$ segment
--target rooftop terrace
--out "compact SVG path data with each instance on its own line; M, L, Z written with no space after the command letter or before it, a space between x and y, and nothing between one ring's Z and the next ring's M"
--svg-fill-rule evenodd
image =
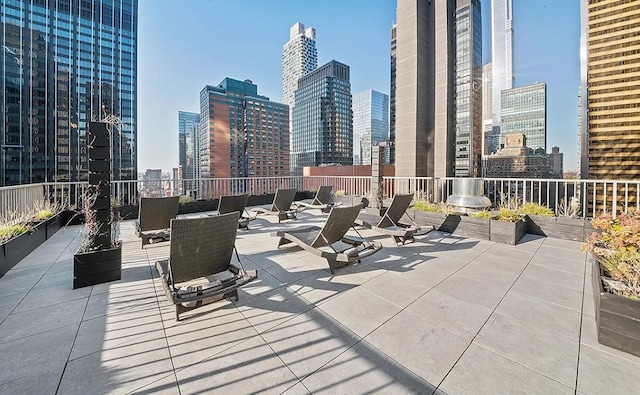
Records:
M277 241L268 232L325 220L322 215L307 211L299 214L299 220L278 224L262 218L252 222L250 231L238 231L237 247L244 266L259 269L259 280L240 289L240 302L220 301L185 314L181 322L174 321L174 307L167 300L154 265L156 260L168 257L168 242L140 248L132 220L121 223L123 266L121 281L72 290L73 255L79 243L79 225L61 230L0 279L0 353L4 356L0 377L0 393L69 394L114 393L298 393L543 394L640 394L640 358L597 344L589 257L579 251L579 243L529 235L516 246L459 237L434 231L405 246L396 246L391 238L366 230L362 235L380 240L386 248L361 263L339 269L332 276L325 261L296 247L277 249Z

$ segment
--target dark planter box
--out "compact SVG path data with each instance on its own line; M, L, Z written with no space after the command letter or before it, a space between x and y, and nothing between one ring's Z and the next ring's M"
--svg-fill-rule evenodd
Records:
M483 218L476 218L465 215L449 215L446 221L451 227L451 221L459 221L452 232L457 235L484 240L490 240L490 234L491 220Z
M102 147L94 146L96 147L90 147L90 155L91 159L98 160L109 160L111 156L111 152L110 147L106 146Z
M636 356L640 356L640 301L636 301L620 296L612 294L604 290L603 284L601 278L602 274L600 264L594 259L592 274L598 340L601 344L632 354Z
M62 218L62 214L58 214L53 217L45 221L46 237L47 240L51 238L63 225Z
M444 223L448 220L448 215L443 213L433 212L427 212L419 210L409 210L413 212L414 221L421 226L433 226L435 230L446 232L451 232L453 228L452 227L455 221Z
M365 213L371 215L373 215L381 217L385 214L388 208L389 207L376 208L378 207L368 207L365 209Z
M336 204L340 204L344 206L360 205L364 208L367 208L369 205L369 201L365 197L357 195L342 195L340 196L332 196L332 198Z
M98 185L101 183L105 184L110 182L110 173L108 172L89 172L89 184L92 185Z
M84 223L84 215L81 213L83 212L68 210L61 212L62 226L66 226L79 225Z
M106 122L93 121L89 123L88 134L88 145L90 148L99 147L110 147L109 135L110 136L109 130Z
M581 219L534 215L527 215L527 232L531 234L567 240L580 241L584 241L584 233L585 221Z
M97 250L84 253L76 253L74 256L74 270L73 289L118 280L121 278L121 261L122 256L121 243L116 248Z
M136 219L138 218L139 210L139 206L129 205L123 205L118 208L119 213L121 221L122 220L127 220Z
M184 203L179 204L178 214L185 214L196 213L200 212L213 211L217 210L218 206L218 199L211 200L200 200Z
M315 197L315 193L307 191L296 191L295 200L297 201L309 199L313 199Z
M109 173L111 170L111 164L109 160L91 160L90 158L89 163L89 169L91 172L102 173Z
M106 210L110 209L110 207L111 201L109 197L100 197L96 198L91 207L91 209L96 210Z
M247 201L247 206L260 206L262 205L271 204L274 195L249 195ZM268 199L270 198L271 200Z
M527 222L520 220L516 222L505 222L492 219L490 226L490 239L488 240L506 244L516 245L519 241L527 232Z
M5 258L0 260L2 267L0 267L0 277L1 277L23 259L39 246L46 241L46 222L41 222L27 232L20 235L9 240L1 245L2 251L1 255Z

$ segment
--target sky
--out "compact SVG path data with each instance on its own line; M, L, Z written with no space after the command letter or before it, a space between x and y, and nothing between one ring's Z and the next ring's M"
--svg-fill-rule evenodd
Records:
M296 21L316 29L318 66L335 59L350 66L352 93L373 89L389 94L390 80L390 29L395 20L396 0L325 0L319 1L277 0L139 0L138 69L138 172L144 172L148 168L161 168L166 172L178 165L178 111L199 112L199 94L205 85L216 85L227 77L240 80L249 79L258 86L258 93L276 101L282 101L282 48L289 38L289 29ZM580 33L579 0L514 0L514 71L516 87L538 82L547 82L547 147L559 146L564 155L564 171L576 169L579 73L579 37ZM490 0L482 0L483 40L483 65L491 60L490 21Z

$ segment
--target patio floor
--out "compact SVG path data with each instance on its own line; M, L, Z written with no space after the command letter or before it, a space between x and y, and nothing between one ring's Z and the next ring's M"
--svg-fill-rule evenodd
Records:
M278 224L265 218L251 222L251 231L238 231L237 246L245 267L259 269L259 280L241 289L239 302L221 301L183 315L185 319L177 323L158 279L154 261L168 257L168 242L141 248L131 221L122 222L123 264L121 281L72 290L72 259L79 242L80 227L66 227L0 279L0 393L67 394L138 393L190 394L195 393L305 393L536 394L640 394L640 358L597 344L589 258L578 250L580 243L528 236L517 247L434 232L418 237L414 243L396 247L391 239L369 231L361 232L383 242L383 250L360 263L340 269L332 276L325 261L296 247L276 249L277 239L269 236L271 230L322 222L324 217L309 211L299 214L299 219Z

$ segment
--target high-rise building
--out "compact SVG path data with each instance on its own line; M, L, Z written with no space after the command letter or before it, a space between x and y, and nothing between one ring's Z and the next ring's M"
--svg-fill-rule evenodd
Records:
M640 106L638 100L640 96L640 57L637 52L640 47L640 37L637 33L640 25L640 1L588 0L586 15L582 20L587 24L586 73L587 126L588 172L588 179L617 179L636 180L640 179ZM630 201L635 202L637 192L629 190Z
M526 146L534 150L540 150L546 152L547 129L546 114L546 83L540 82L525 86L502 91L501 100L502 104L501 113L501 127L500 142L501 148L504 147L505 136L512 133L523 133L526 137Z
M494 133L493 123L492 100L493 102L492 93L492 64L489 63L484 66L483 71L482 101L483 133L484 138L483 143L483 155L488 155L496 153L499 148L499 133Z
M483 137L482 102L482 33L480 0L457 0L455 19L456 55L455 68L455 153L454 176L459 177L479 177L481 173Z
M200 94L200 131L199 135L200 165L200 177L205 178L229 178L289 176L289 110L287 105L271 101L266 97L257 94L257 86L250 80L240 81L226 77L218 86L205 86Z
M396 25L394 24L391 30L390 73L390 101L389 118L390 122L389 129L389 139L390 143L385 154L388 155L389 161L388 159L389 164L395 164L395 134L396 112L396 66L397 62L396 58L397 46L397 42Z
M179 166L181 170L182 178L186 180L195 178L194 171L194 165L197 159L195 149L193 142L197 135L199 128L200 118L200 114L191 112L179 111L178 114L178 130Z
M455 94L454 68L455 58L455 0L434 0L429 2L420 0L398 0L397 9L397 28L396 107L396 155L395 166L396 176L420 177L433 176L453 176L455 136L454 98Z
M562 178L562 166L563 156L558 147L553 147L552 153L548 154L540 150L535 151L527 146L526 141L526 136L522 133L514 132L505 136L505 146L495 154L483 157L483 176L491 178L537 178L541 179L554 178ZM541 195L545 195L539 185L531 187L539 190Z
M353 116L349 66L333 60L301 78L298 83L298 88L295 93L295 105L293 109L293 130L291 136L292 143L291 160L292 175L302 175L303 166L318 166L322 164L330 164L353 165Z
M501 94L502 90L513 88L515 80L513 72L513 13L512 0L491 0L491 20L492 24L491 28L492 40L492 99L493 127L496 128L495 134L501 133L500 127L501 117Z
M578 135L578 174L580 178L588 178L588 120L587 79L588 55L587 51L588 29L588 1L580 1L581 28L580 41L580 81L581 79L579 94Z
M388 142L389 138L389 96L383 93L370 89L353 95L353 165L371 164L371 146Z
M4 114L0 123L0 186L51 181L71 181L86 180L88 176L87 145L87 128L90 121L103 119L108 115L116 115L124 124L120 129L112 128L112 179L135 179L137 175L137 114L136 104L137 88L137 0L50 1L33 0L29 1L3 1L0 7L0 34L3 44L0 54L0 92Z
M305 25L297 21L290 29L290 39L283 47L282 63L283 87L283 103L288 105L292 109L294 105L295 91L298 86L298 80L305 75L317 68L316 32L314 28L310 27L305 29Z

